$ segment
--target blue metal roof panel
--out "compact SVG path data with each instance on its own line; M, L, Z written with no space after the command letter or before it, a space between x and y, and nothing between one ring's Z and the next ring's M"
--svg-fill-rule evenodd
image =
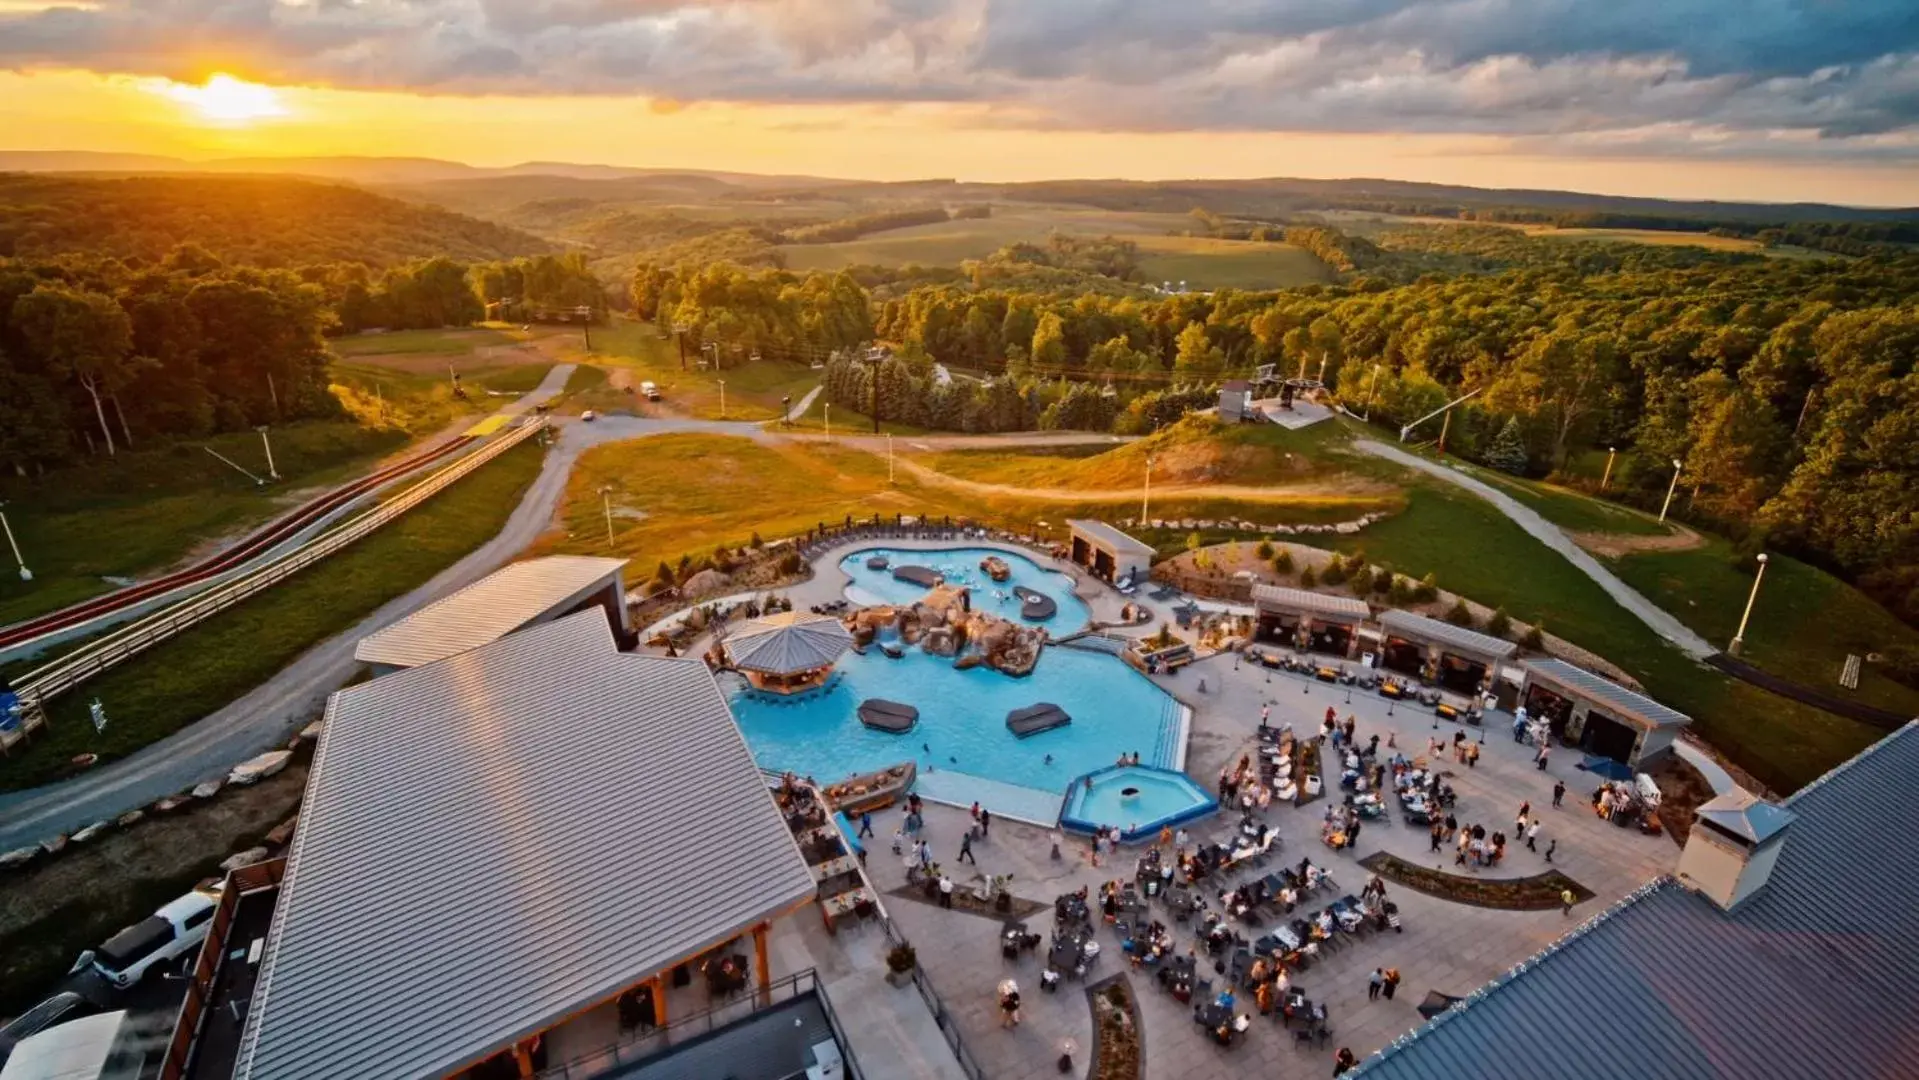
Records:
M1919 769L1919 725L1909 725L1787 801L1795 820L1767 885L1731 914L1663 877L1364 1063L1358 1074L1370 1080L1467 1076L1491 1080L1606 1080L1627 1074L1651 1080L1741 1080L1752 1077L1902 1077L1919 1075L1919 995L1907 974L1919 960L1919 848L1910 841L1919 826L1919 804L1905 789Z

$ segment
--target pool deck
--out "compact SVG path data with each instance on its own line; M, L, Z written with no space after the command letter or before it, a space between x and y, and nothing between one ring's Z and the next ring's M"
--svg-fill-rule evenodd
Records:
M1254 750L1261 706L1270 705L1273 723L1315 732L1328 706L1356 718L1358 741L1389 736L1411 758L1425 753L1429 737L1449 742L1458 729L1484 744L1477 767L1451 766L1459 821L1510 832L1520 803L1529 801L1546 820L1538 854L1517 845L1491 877L1524 877L1545 871L1544 848L1558 841L1553 866L1597 894L1571 913L1497 911L1450 902L1388 884L1389 897L1400 906L1404 933L1369 936L1332 952L1293 981L1328 1007L1333 1037L1324 1048L1298 1048L1285 1028L1261 1018L1234 1048L1217 1047L1190 1019L1190 1009L1159 991L1148 974L1129 972L1142 1015L1147 1077L1157 1080L1246 1077L1323 1078L1336 1048L1346 1045L1363 1058L1423 1023L1415 1007L1430 989L1463 996L1523 961L1677 863L1679 847L1668 837L1650 837L1601 821L1586 806L1596 781L1573 767L1579 755L1559 750L1544 773L1533 767L1531 749L1512 742L1509 716L1494 712L1483 730L1436 721L1430 709L1239 662L1228 652L1152 680L1190 709L1183 770L1203 788L1215 791L1220 772ZM924 971L943 999L985 1075L1002 1080L1055 1076L1062 1039L1074 1042L1076 1075L1085 1071L1093 1033L1089 1005L1080 985L1068 981L1056 995L1038 990L1038 959L1004 960L997 947L997 920L897 899L887 909L916 947ZM997 814L990 836L972 844L979 872L1011 874L1014 894L1049 905L1057 894L1131 875L1141 846L1130 845L1093 867L1088 840ZM1334 874L1341 894L1358 892L1368 876L1356 859L1381 851L1451 871L1451 853L1431 854L1426 830L1391 819L1365 823L1356 850L1333 852L1319 841L1319 827L1328 799L1299 807L1275 805L1262 816L1283 838L1274 866L1308 857ZM1021 546L971 538L963 541L865 541L841 545L817 557L815 578L782 591L801 608L839 598L849 580L837 564L848 552L877 545L899 550L969 547L1001 548L1070 575L1096 621L1115 622L1128 599L1154 611L1149 624L1107 632L1138 637L1173 619L1168 605L1122 596L1082 571ZM955 863L977 778L936 772L921 777L926 840L957 881L970 881L976 868ZM1024 1023L1002 1029L993 988L1007 976L1020 981ZM882 891L904 885L905 866L882 845L874 849L868 872ZM1378 966L1397 967L1405 976L1396 1000L1367 1002L1366 975ZM1236 819L1223 813L1186 826L1197 842L1227 838ZM1088 979L1123 971L1116 935L1102 926L1098 938L1107 950ZM885 838L900 822L898 809L875 814L875 827ZM1028 929L1045 934L1053 923L1049 910L1028 919ZM1563 809L1549 807L1555 778L1568 785ZM1181 944L1191 943L1188 928L1175 926Z

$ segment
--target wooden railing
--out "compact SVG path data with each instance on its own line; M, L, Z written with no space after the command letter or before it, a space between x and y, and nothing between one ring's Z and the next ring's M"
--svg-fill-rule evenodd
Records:
M15 686L22 714L16 729L0 732L0 752L7 749L47 722L47 702L89 679L312 566L388 524L544 428L547 420L538 417L495 439L390 500L325 533L306 546L270 562L258 570L138 620L23 676Z
M240 901L245 894L278 887L285 873L286 859L280 858L240 868L229 873L201 948L160 1071L160 1080L182 1080L186 1073L192 1049L226 946L226 941Z

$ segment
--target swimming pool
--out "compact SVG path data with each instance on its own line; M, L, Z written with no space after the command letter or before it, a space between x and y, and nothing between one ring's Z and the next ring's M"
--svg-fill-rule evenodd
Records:
M925 586L893 578L892 567L906 565L925 567L940 573L946 584L969 587L972 609L1000 616L1020 625L1041 625L1056 637L1082 629L1090 622L1090 608L1073 593L1073 580L1064 573L1046 569L1029 558L1010 551L979 547L914 550L874 547L858 551L841 559L840 567L851 579L845 591L848 599L863 606L911 604L926 594ZM1020 601L1012 591L1018 585L1044 594L1054 601L1058 613L1038 624L1022 619ZM989 556L1004 560L1010 571L1009 581L995 583L979 564ZM879 556L887 560L886 569L869 569L868 560Z
M1061 795L1074 778L1115 762L1120 755L1138 752L1143 763L1172 769L1179 764L1184 707L1115 656L1074 647L1047 646L1032 674L1018 679L985 667L955 670L952 660L911 649L895 660L877 650L843 655L837 665L837 678L828 690L790 702L752 691L738 678L729 678L732 710L759 764L765 768L811 775L823 782L913 759L923 771L957 772ZM860 702L881 697L917 707L919 722L911 732L897 735L868 729L855 716ZM1006 713L1041 702L1059 704L1071 718L1070 725L1022 738L1006 728Z
M1085 777L1066 794L1061 815L1061 827L1088 835L1100 827L1120 827L1126 840L1152 837L1162 825L1186 822L1218 810L1218 800L1182 773L1154 768L1108 766Z

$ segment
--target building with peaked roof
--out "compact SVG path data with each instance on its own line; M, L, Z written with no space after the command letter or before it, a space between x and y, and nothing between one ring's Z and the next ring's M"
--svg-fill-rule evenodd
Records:
M1069 519L1066 523L1069 529L1070 559L1105 581L1138 583L1147 579L1155 553L1151 546L1102 521L1085 519Z
M1255 607L1255 638L1337 655L1351 656L1357 646L1359 626L1371 617L1371 607L1362 599L1266 584L1256 584L1250 593Z
M1497 676L1499 665L1516 654L1517 644L1443 621L1400 610L1383 611L1377 620L1383 632L1382 667L1410 675L1431 677L1447 689L1462 693L1475 693Z
M722 646L728 664L744 673L754 687L784 694L812 688L825 680L839 656L852 645L852 636L838 618L806 612L790 611L744 621L727 634Z
M1627 688L1566 661L1548 658L1523 660L1521 667L1525 674L1519 697L1531 714L1546 717L1553 735L1564 743L1636 768L1669 752L1680 729L1691 723L1691 718L1637 691Z
M601 608L614 631L624 639L629 631L621 574L627 560L584 556L558 555L515 562L359 640L354 656L380 674L430 663L498 640L518 630L560 618L588 608Z
M751 937L757 983L767 987L766 931L770 922L816 898L815 881L709 670L700 661L621 654L605 616L588 610L440 660L339 691L331 698L233 1075L251 1080L299 1080L341 1076L440 1077L506 1059L511 1075L531 1075L543 1042L565 1043L568 1026L608 1013L623 996L647 990L662 1024L668 971L706 952Z
M1455 1076L1499 1080L1606 1080L1625 1075L1697 1080L1919 1076L1919 994L1910 975L1919 960L1919 859L1919 801L1912 797L1911 778L1919 774L1919 723L1915 721L1774 807L1742 792L1707 803L1673 877L1662 877L1362 1064L1354 1075L1370 1080L1419 1080Z

